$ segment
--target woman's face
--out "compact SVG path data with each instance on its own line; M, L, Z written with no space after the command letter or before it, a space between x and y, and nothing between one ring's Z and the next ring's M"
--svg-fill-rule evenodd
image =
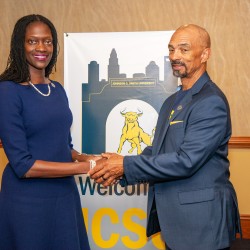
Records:
M29 66L29 69L31 72L36 71L44 71L45 73L45 69L49 63L52 57L53 51L53 40L51 31L49 27L45 24L41 22L37 21L29 24L26 29L25 40L25 46L24 44L26 59Z

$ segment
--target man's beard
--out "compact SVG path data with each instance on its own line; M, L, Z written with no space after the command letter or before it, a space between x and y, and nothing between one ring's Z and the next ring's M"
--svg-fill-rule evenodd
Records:
M187 70L186 65L182 62L177 60L173 60L172 62L171 60L171 64L173 71L173 75L177 77L182 78L187 77L188 73L187 75ZM180 72L179 70L175 70L173 69L173 65L180 65L185 67L185 71L184 73L180 73Z

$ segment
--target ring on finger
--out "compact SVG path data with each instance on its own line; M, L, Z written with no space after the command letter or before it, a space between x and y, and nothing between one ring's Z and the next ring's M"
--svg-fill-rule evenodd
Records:
M103 181L106 181L107 179L106 177L105 179L103 175L102 177Z

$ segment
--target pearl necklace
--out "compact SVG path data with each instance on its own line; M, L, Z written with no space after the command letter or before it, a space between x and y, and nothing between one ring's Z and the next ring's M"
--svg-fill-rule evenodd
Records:
M43 96L48 97L51 93L51 89L49 84L47 84L48 86L48 93L46 94L43 93L36 87L35 86L31 81L27 82L40 94Z

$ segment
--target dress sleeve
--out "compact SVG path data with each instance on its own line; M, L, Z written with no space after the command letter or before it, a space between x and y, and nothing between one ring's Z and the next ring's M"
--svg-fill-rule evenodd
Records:
M28 145L22 115L23 110L22 107L22 101L18 93L18 87L16 83L10 82L0 82L0 136L4 150L11 166L18 177L22 178L29 169L31 168L35 161L30 153L28 149Z

